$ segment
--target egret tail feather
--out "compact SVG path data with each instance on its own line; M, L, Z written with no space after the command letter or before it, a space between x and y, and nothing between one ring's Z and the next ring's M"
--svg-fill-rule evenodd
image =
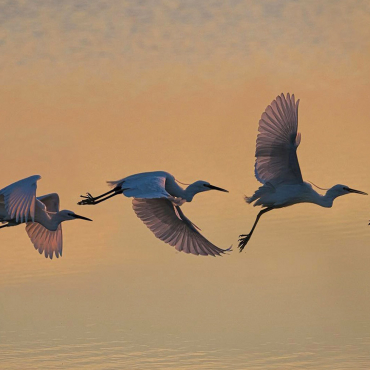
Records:
M245 202L249 204L253 202L253 196L244 196L244 198Z
M119 179L121 180L111 181L106 181L109 187L113 188L117 187L121 187L124 182L124 179Z

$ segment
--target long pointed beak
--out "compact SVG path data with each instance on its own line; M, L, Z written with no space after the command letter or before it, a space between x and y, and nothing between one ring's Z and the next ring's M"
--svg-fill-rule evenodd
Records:
M349 192L363 195L369 195L365 192L364 192L357 190L349 188L348 189Z
M229 192L229 191L222 188L211 185L205 185L208 187L213 190L216 190L224 192Z
M88 221L94 221L90 219L76 214L74 214L74 217L80 219Z

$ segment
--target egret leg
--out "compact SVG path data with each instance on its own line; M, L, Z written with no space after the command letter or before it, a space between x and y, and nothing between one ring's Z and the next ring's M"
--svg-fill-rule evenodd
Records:
M121 187L115 187L115 188L107 192L96 197L91 197L93 196L89 193L86 194L89 196L81 196L82 198L86 198L91 199L91 198L95 200L99 199L105 196L114 192L120 191L121 189Z
M0 226L0 229L3 228L10 226L9 224L5 224L7 225Z
M242 252L245 246L246 246L252 235L261 216L265 213L273 209L274 208L265 208L259 212L257 216L254 224L249 234L243 234L239 236L239 243L238 247L240 250L240 252Z
M89 193L87 193L87 196L80 196L87 199L85 199L81 201L77 203L80 205L95 205L106 200L115 196L119 194L122 194L124 190L128 190L127 189L123 189L120 187L116 187L116 188L108 192L103 194L96 197L91 197L93 196ZM112 194L108 196L107 196L108 194ZM104 198L103 198L105 195L106 197ZM95 200L100 199L97 201ZM113 194L110 193L114 192L113 193Z
M122 188L117 186L117 187L107 192L96 197L94 197L89 193L85 193L88 195L86 196L81 195L80 197L85 198L91 201L99 199L107 195L120 190ZM81 202L77 204L84 204L82 200Z

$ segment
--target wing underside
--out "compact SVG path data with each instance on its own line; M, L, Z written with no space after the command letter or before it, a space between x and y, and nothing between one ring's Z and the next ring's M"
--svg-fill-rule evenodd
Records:
M40 254L44 253L45 257L52 259L54 253L57 258L62 255L62 230L61 223L55 231L50 231L40 224L36 222L32 223L30 222L26 224L26 231L31 240L34 245L35 249L39 251Z
M49 230L39 223L35 222L28 222L26 225L26 231L31 240L34 245L35 249L39 251L40 254L44 253L45 257L52 259L54 254L57 258L62 255L63 238L62 237L62 226L60 223L57 230L53 231ZM59 211L59 197L57 193L52 193L38 197L37 198L38 206L42 211L48 213L55 213Z
M231 249L221 249L214 245L201 235L189 219L184 215L179 206L174 206L170 200L164 198L160 199L139 199L135 198L133 201L133 208L136 214L155 235L158 238L176 248L176 250L197 255L209 255L214 256L223 254Z

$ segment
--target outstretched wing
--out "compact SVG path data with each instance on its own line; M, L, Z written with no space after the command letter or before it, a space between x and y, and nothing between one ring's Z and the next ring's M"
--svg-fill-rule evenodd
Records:
M62 255L62 228L60 223L56 231L50 231L40 224L36 222L28 222L26 225L26 231L31 240L34 245L35 249L39 251L40 254L44 253L45 257L52 259L54 253L57 258Z
M34 245L35 249L39 251L40 254L44 253L45 257L52 259L54 253L57 258L62 255L62 227L60 223L56 231L52 231L47 229L39 223L35 222L34 223L28 222L26 226L26 231L31 240ZM37 201L41 202L46 206L46 211L54 213L59 211L59 197L57 193L52 193L41 197L37 197Z
M179 206L174 206L170 200L164 198L158 199L135 199L133 201L133 208L136 214L155 235L158 238L176 248L176 250L197 255L213 255L211 256L221 255L232 248L224 250L219 248L211 243L201 235L188 218L184 215Z
M301 139L301 135L297 132L298 128L298 108L299 100L295 101L294 95L288 93L286 98L283 93L275 99L266 109L259 122L259 133L257 137L256 150L255 175L258 181L264 184L269 182L275 185L280 183L291 184L297 184L303 182L296 151Z
M14 183L0 190L0 193L4 198L5 207L7 211L10 218L21 222L27 222L30 217L34 221L35 208L36 194L37 182L42 176L36 175L24 179Z

